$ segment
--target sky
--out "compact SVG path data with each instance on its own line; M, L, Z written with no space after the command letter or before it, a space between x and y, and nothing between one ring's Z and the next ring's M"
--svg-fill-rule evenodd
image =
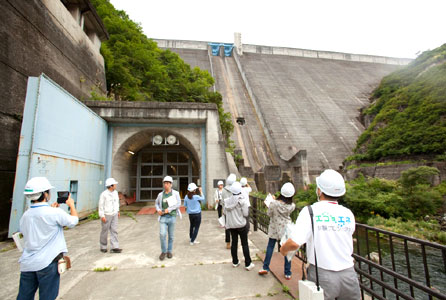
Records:
M221 42L234 43L234 32L241 32L242 44L250 44L287 47L396 57L415 58L420 52L438 47L446 42L446 24L445 20L446 0L293 0L230 0L220 1L198 0L109 0L116 8L125 11L132 20L141 24L144 32L149 38Z

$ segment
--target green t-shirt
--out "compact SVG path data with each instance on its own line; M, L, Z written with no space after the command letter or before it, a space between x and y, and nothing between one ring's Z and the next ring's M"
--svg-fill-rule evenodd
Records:
M166 199L171 196L172 196L172 192L171 192L167 194L164 192L163 191L162 206L163 211L168 208L168 203L164 200ZM169 215L174 216L176 216L176 210L174 210L170 212Z

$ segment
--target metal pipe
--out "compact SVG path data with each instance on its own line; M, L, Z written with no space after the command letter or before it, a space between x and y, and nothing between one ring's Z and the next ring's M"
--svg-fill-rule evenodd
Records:
M409 256L408 245L407 240L404 240L404 244L405 254L406 262L408 273L408 277L411 278L412 278L410 262ZM413 286L411 285L409 285L412 298L413 296L414 298L414 293Z
M392 236L389 236L389 242L391 258L392 268L393 271L396 271L395 261L394 258L394 254L393 241ZM394 276L394 285L397 290L398 287L398 283L396 278ZM398 295L396 296L397 300L399 299Z
M379 264L382 265L382 257L381 253L380 238L380 234L378 231L376 234L377 241L378 255L379 260ZM385 299L386 296L385 289L386 288L382 287L382 294ZM383 273L384 272L380 271L380 277L383 282L384 280Z
M431 287L430 281L430 277L427 263L427 259L426 254L425 245L421 245L422 254L424 269L425 274L426 284L428 287ZM432 296L430 294L429 296L429 300L432 300Z
M378 279L372 276L361 270L355 270L359 273L364 273L362 274L370 280L370 281L374 281L378 284L385 287L387 289L393 293L398 297L401 297L408 300L415 300L415 298L413 298L404 294L400 291L384 282L382 282ZM386 299L387 298L383 298L378 295L377 295L375 291L369 289L369 293L373 294L372 295L372 299L374 297L382 299Z
M414 287L423 291L430 295L431 295L439 299L446 300L446 295L439 292L418 282L408 278L407 277L378 264L375 263L355 254L351 255L357 260L359 260L365 263L370 265L375 268L384 272L389 275L407 283L410 285L414 286Z
M369 239L368 230L369 229L365 228L366 244L366 248L368 260L371 260L370 255ZM371 267L372 266L368 265L368 270L371 277L372 273ZM373 291L373 281L371 280L369 280L370 284L370 287ZM374 299L374 296L372 294L372 300Z

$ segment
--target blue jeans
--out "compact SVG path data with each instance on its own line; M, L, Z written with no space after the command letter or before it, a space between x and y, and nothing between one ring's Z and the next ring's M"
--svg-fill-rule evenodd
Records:
M160 217L160 235L161 249L162 253L166 253L167 252L172 253L172 250L174 238L174 232L176 220L176 216L166 215L164 215ZM168 233L168 246L166 251L166 236Z
M20 279L19 293L16 300L33 300L37 289L39 289L39 299L44 300L54 300L58 295L59 291L60 275L58 272L58 261L53 262L45 268L39 271L31 272L21 272Z
M264 262L263 269L267 271L270 271L269 267L270 263L274 250L275 245L277 241L276 239L269 238L266 254ZM285 275L287 275L291 276L291 261L288 261L286 257L284 257L284 271Z

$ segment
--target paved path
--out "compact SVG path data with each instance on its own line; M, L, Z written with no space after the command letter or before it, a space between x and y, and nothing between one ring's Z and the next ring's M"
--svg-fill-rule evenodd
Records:
M231 299L290 299L289 295L282 292L282 285L271 275L260 277L257 273L262 264L255 255L266 248L267 238L261 231L250 234L250 251L256 265L255 269L248 272L243 267L243 263L236 269L232 268L230 250L225 249L224 230L218 227L216 211L203 212L203 219L198 238L201 244L189 246L188 234L189 222L187 217L177 221L174 246L174 257L161 262L158 258L160 252L157 215L137 215L135 220L127 216L120 217L119 226L119 237L120 245L124 250L122 254L103 253L99 251L99 239L100 225L99 220L86 222L73 229L64 231L73 265L71 270L61 276L59 299ZM16 249L7 250L9 246L3 243L0 253L0 299L15 299L18 290L19 276L19 265L17 261L20 255ZM105 272L94 272L94 268L112 267L116 270ZM238 257L243 258L240 245Z

